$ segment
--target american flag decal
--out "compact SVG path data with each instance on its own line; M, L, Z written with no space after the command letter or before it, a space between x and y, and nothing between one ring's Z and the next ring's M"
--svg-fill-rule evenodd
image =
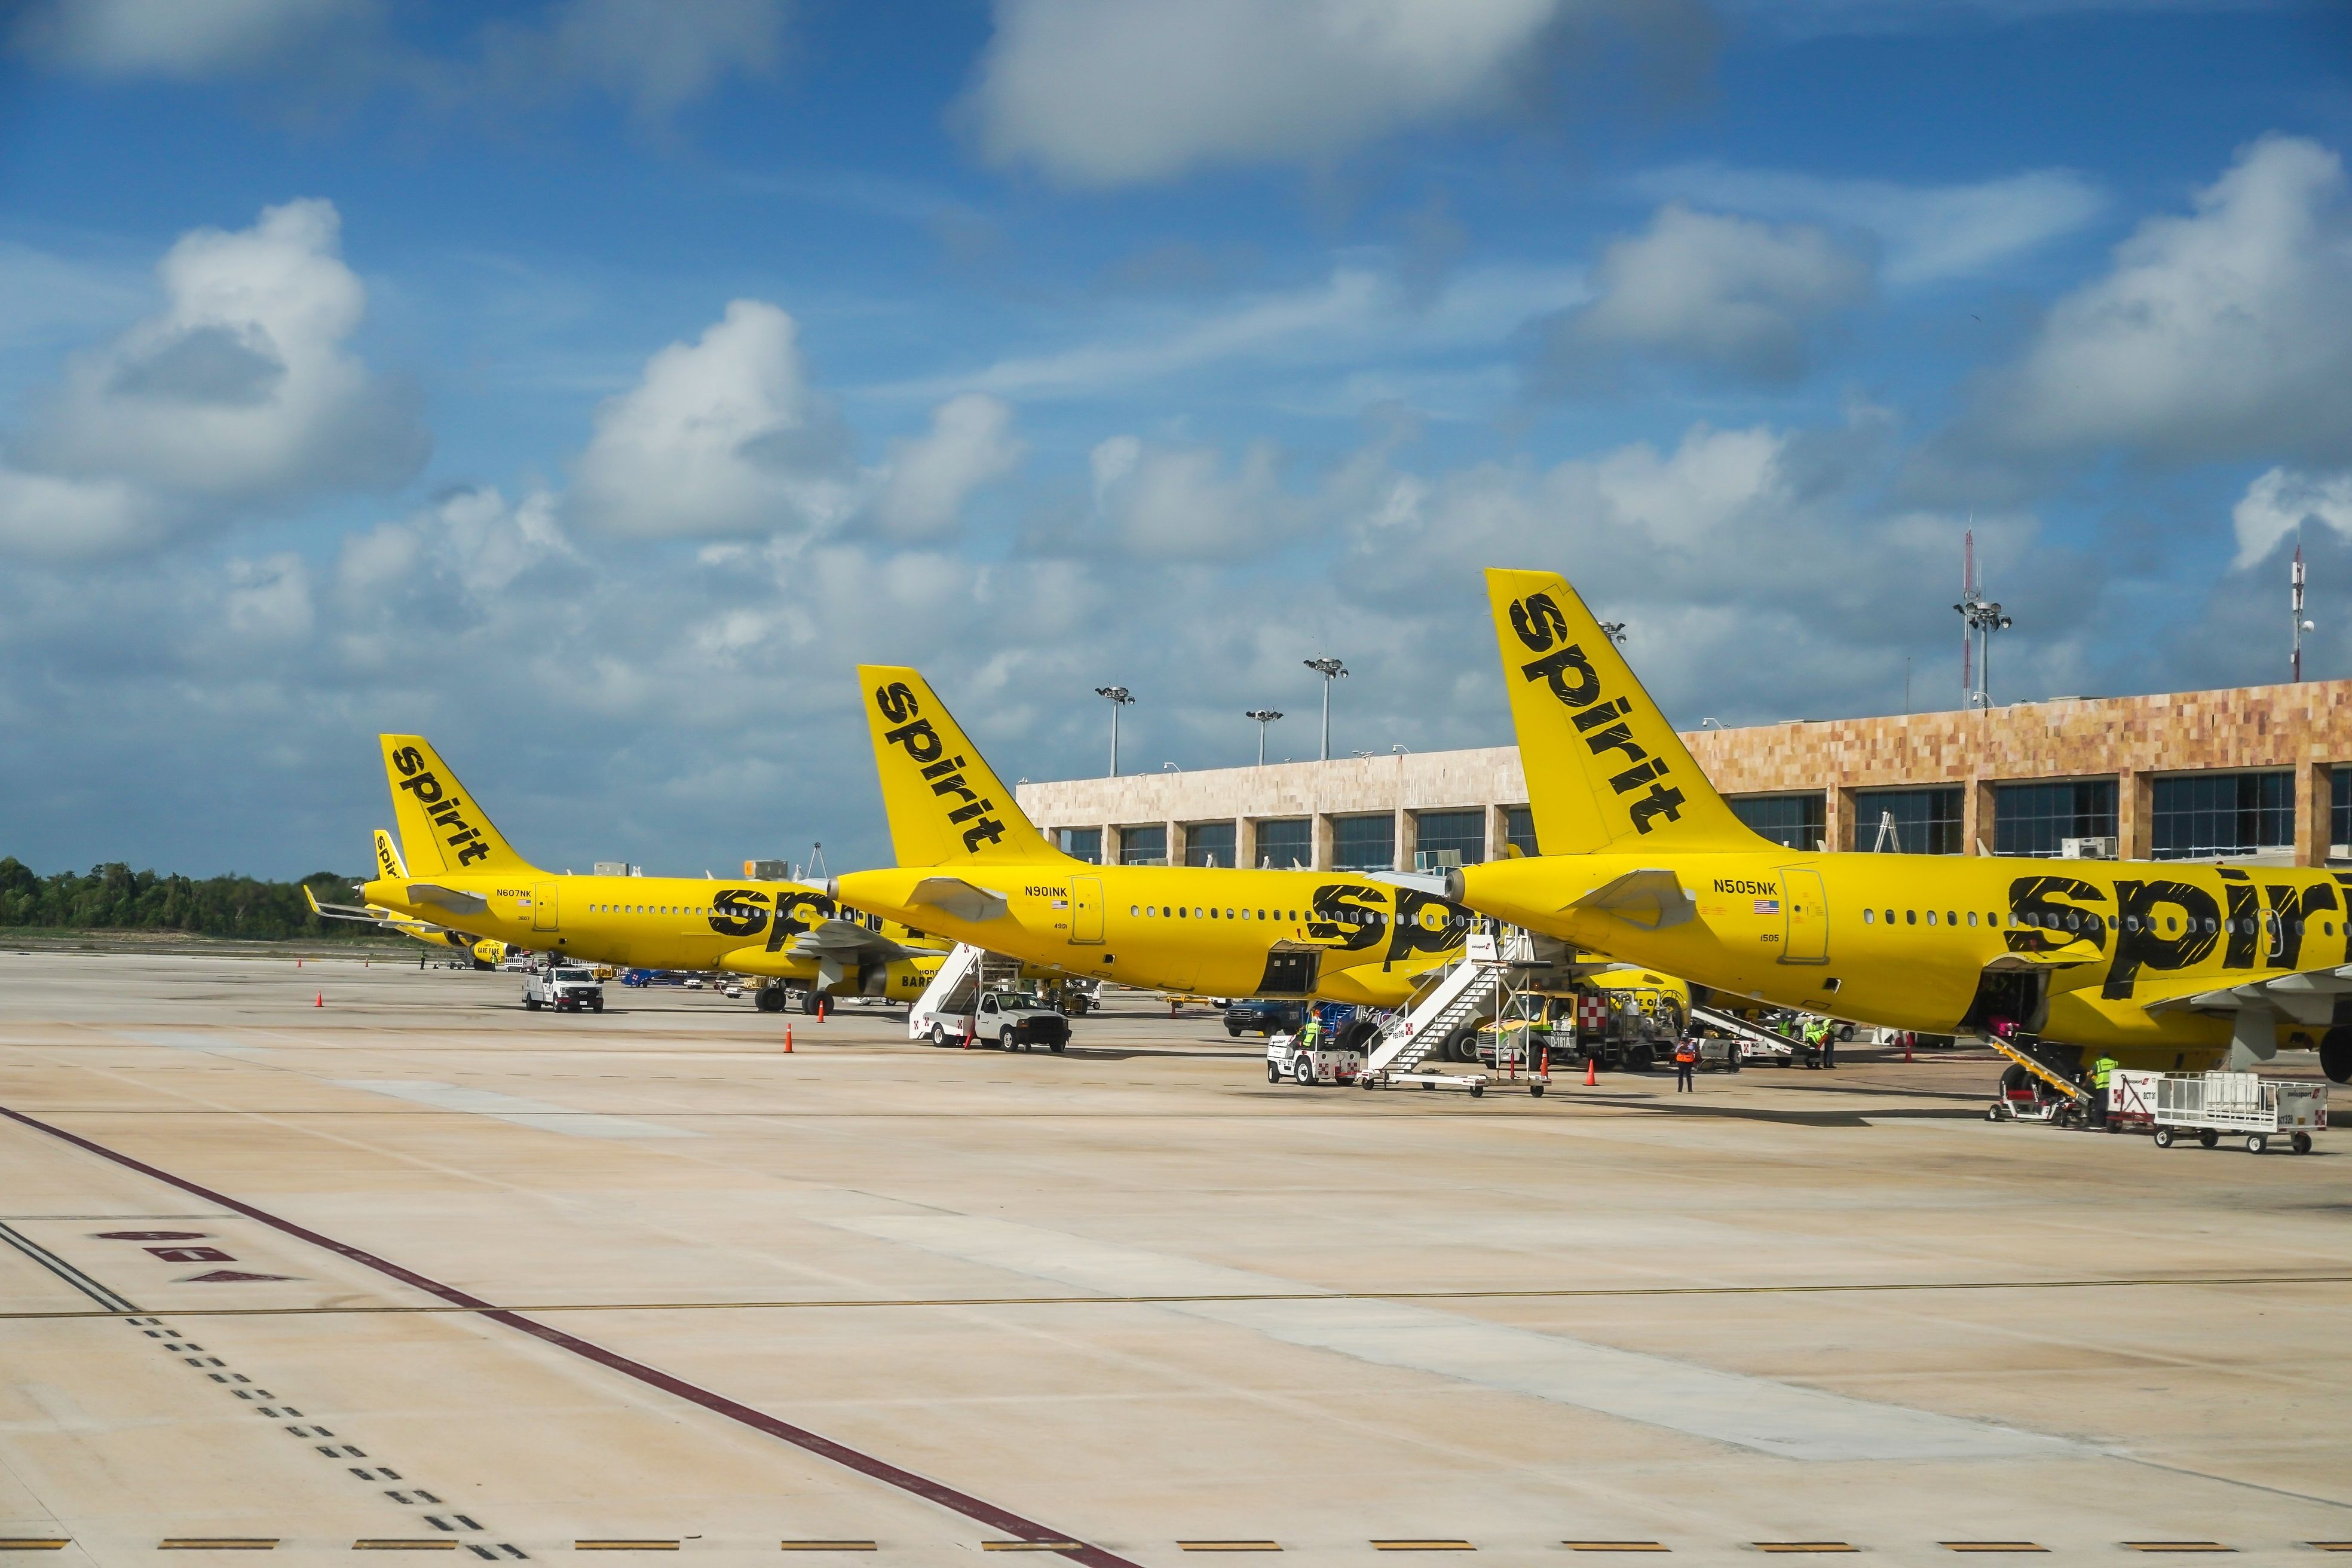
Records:
M1758 915L1778 914L1781 911L1779 899L1756 899L1754 902L1753 912Z

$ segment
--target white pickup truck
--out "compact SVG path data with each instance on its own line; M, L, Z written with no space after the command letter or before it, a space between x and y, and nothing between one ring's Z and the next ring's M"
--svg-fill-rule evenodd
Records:
M523 991L523 1006L531 1011L545 1006L562 1010L603 1012L604 994L593 970L585 967L551 964L528 977Z
M1045 1044L1055 1054L1065 1051L1071 1035L1067 1017L1057 1009L1045 1005L1034 994L1020 991L985 991L973 997L968 986L962 996L951 998L949 1005L928 1010L919 1005L910 1011L910 1037L928 1036L934 1045L944 1045L969 1037L980 1044L995 1044L1007 1050Z

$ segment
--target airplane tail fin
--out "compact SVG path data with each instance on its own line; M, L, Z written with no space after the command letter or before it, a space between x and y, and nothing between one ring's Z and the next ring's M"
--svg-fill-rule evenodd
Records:
M859 666L858 675L896 858L905 867L943 866L961 862L1031 862L1060 857L1034 826L917 669L902 667Z
M1769 843L1739 821L1711 784L1578 594L1557 574L1490 569L1486 575L1540 855L1577 854L1634 848L1660 851L1765 848Z
M419 874L536 870L509 847L477 803L468 797L454 773L422 736L385 734L380 737L402 849ZM379 865L390 846L379 832Z
M380 827L373 833L378 879L389 880L405 879L408 873L391 835Z

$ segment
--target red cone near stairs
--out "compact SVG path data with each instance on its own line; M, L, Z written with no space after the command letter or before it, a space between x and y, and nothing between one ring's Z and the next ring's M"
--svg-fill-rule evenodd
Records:
M314 1001L314 1007L323 1007L323 993L320 992L317 995Z
M788 1021L785 1040L783 1046L783 1054L793 1054L793 1026Z
M1587 1086L1597 1086L1597 1058L1587 1057L1587 1074L1584 1081Z

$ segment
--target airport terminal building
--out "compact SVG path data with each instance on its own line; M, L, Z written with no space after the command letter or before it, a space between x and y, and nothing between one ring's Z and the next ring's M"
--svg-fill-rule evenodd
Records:
M1792 847L2026 856L2237 860L2305 867L2352 859L2352 679L2109 699L2063 699L1973 710L1698 731L1681 737L1738 815L1767 837ZM1017 798L1033 821L1068 853L1095 862L1392 870L1431 869L1537 849L1517 749L1503 747L1021 784Z

